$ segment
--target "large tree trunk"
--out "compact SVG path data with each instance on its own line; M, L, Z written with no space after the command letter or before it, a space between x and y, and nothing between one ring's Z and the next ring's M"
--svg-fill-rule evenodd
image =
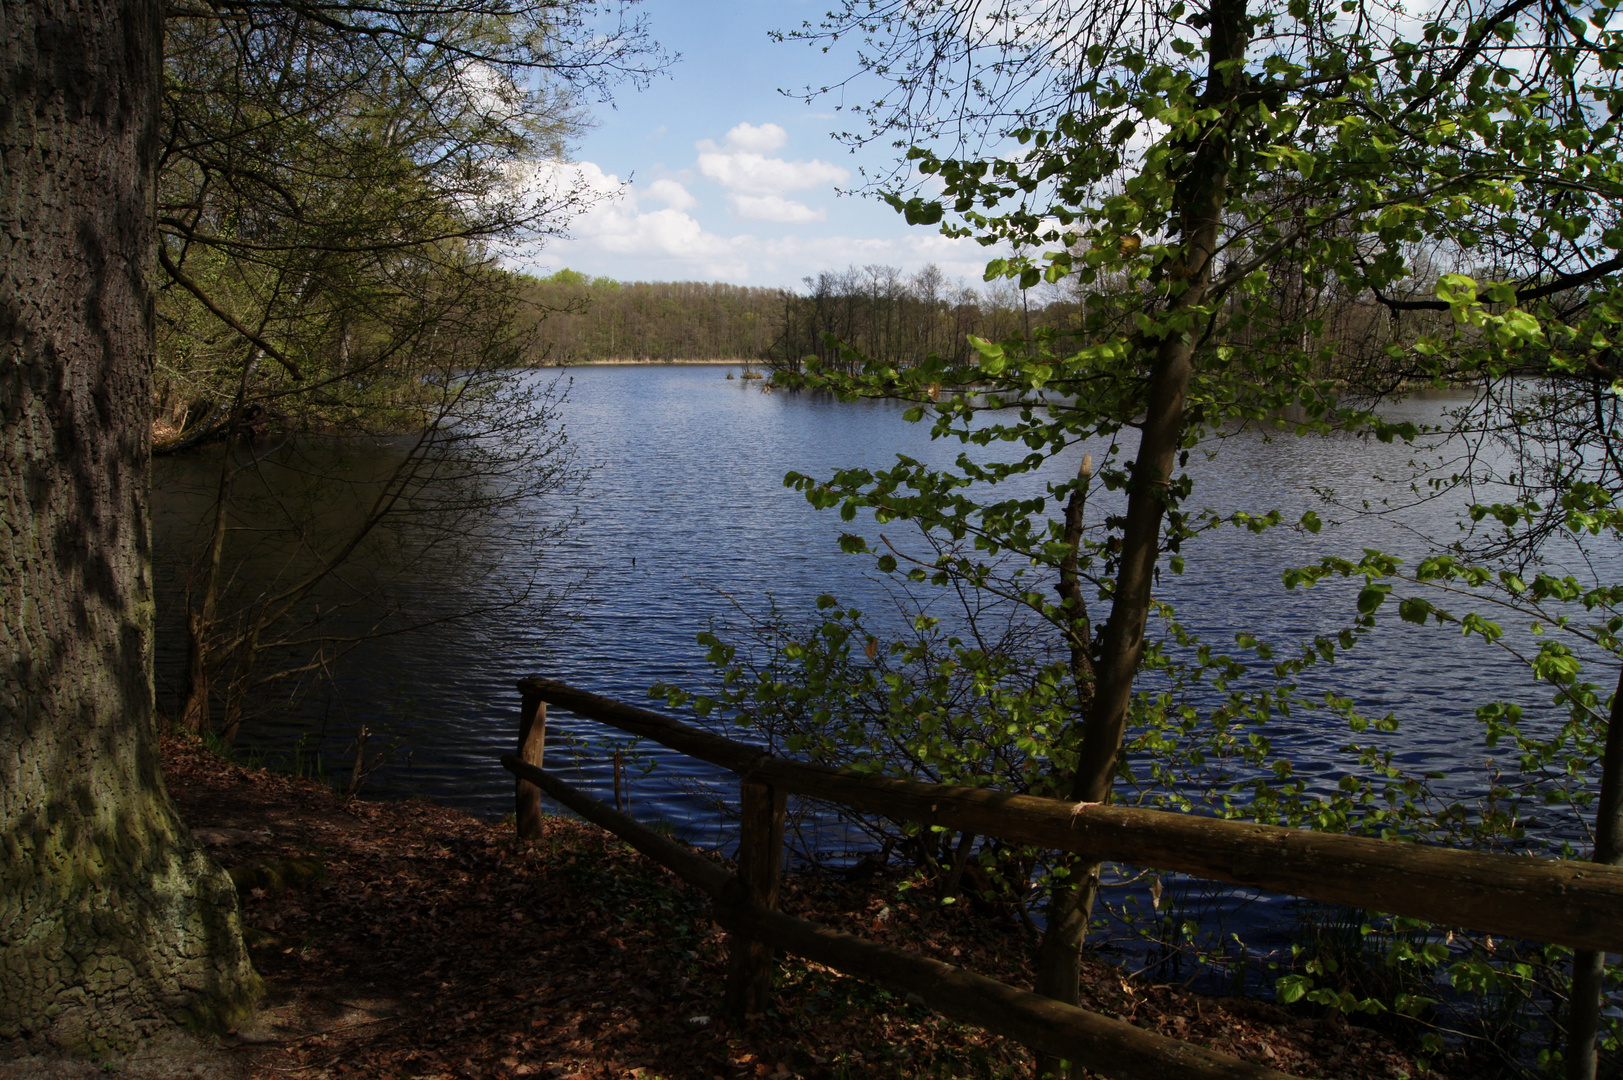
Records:
M1101 642L1071 797L1080 802L1104 802L1110 798L1127 720L1133 685L1141 662L1167 493L1185 433L1187 392L1194 369L1197 333L1192 329L1166 335L1155 347L1141 439L1133 467L1114 594ZM1169 313L1206 304L1227 196L1230 161L1225 104L1234 98L1244 79L1231 63L1244 56L1249 34L1245 0L1216 0L1211 4L1208 68L1204 99L1224 114L1191 150L1174 190L1180 227L1179 253L1168 273L1175 290L1168 302ZM1037 955L1036 992L1072 1004L1078 1003L1081 949L1099 885L1099 864L1073 859L1060 864L1065 874L1051 890L1047 927ZM1037 1077L1057 1076L1062 1071L1056 1059L1038 1056Z
M100 1055L127 1049L143 1035L174 1022L207 1023L241 1013L259 988L242 944L233 883L201 852L175 814L160 777L151 674L153 613L148 516L153 320L153 175L163 26L161 1L0 0L0 230L0 679L0 1054L49 1047Z

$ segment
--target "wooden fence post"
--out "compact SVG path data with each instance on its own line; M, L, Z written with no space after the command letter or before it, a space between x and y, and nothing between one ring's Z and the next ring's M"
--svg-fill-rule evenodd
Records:
M738 877L748 903L770 910L776 909L784 850L783 837L787 793L766 784L745 781L741 786L741 836L737 859ZM730 936L729 966L724 1001L728 1013L735 1017L763 1011L769 1002L772 983L773 948L765 943L735 933Z
M546 721L546 704L535 690L521 686L522 699L517 757L524 762L540 768L543 763ZM518 778L515 783L515 813L517 833L521 839L538 839L542 834L541 791L534 784Z

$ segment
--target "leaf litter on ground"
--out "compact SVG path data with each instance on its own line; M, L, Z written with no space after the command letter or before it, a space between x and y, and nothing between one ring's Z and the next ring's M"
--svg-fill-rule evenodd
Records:
M773 1007L735 1023L724 1015L726 936L709 918L707 898L595 826L562 816L547 818L539 841L519 841L512 826L420 800L345 799L317 781L243 767L191 743L172 738L165 743L165 773L172 796L193 832L237 879L250 952L269 989L256 1023L223 1039L247 1078L567 1078L571 1080L777 1080L864 1077L1018 1078L1031 1075L1031 1056L1016 1043L938 1016L917 1002L795 957L779 961ZM1214 998L1127 978L1119 967L1091 958L1085 964L1082 1006L1304 1077L1382 1080L1419 1074L1413 1054L1384 1033L1247 999ZM969 906L908 902L894 870L857 882L813 871L786 878L779 906L789 913L916 951L1017 985L1030 986L1023 930Z

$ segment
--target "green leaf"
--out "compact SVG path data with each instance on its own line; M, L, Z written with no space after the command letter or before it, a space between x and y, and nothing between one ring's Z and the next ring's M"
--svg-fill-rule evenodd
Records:
M1288 1005L1302 999L1313 986L1313 981L1309 977L1302 975L1287 975L1276 979L1276 993L1277 999L1281 1004Z
M1382 604L1393 588L1389 583L1381 582L1371 582L1362 589L1357 600L1357 608L1360 613L1366 615L1373 614Z

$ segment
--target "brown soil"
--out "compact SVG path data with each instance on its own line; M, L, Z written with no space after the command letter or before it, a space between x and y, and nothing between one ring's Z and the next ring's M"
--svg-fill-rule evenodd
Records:
M1025 1049L813 964L791 959L780 965L775 1009L735 1024L721 1015L725 936L707 919L705 898L593 826L551 818L539 843L519 843L511 828L423 802L346 801L315 782L234 766L191 745L166 746L166 776L182 815L224 866L237 872L254 961L270 987L257 1026L228 1034L208 1061L173 1060L175 1076L445 1078L459 1077L687 1078L1028 1077ZM1101 962L1087 966L1085 1006L1305 1077L1392 1078L1418 1074L1412 1057L1380 1033L1330 1020L1308 1018L1260 1002L1205 998L1173 988L1137 984ZM1029 986L1021 938L961 905L908 904L885 877L857 886L816 875L786 881L784 910ZM81 1076L35 1062L30 1076Z

